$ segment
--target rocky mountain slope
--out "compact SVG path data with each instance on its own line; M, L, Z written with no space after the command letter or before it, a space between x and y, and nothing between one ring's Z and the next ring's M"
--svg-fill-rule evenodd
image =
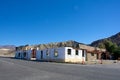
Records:
M93 46L97 47L105 42L105 40L113 41L111 42L118 44L116 45L120 46L120 32L110 37L98 40L91 43L90 45Z

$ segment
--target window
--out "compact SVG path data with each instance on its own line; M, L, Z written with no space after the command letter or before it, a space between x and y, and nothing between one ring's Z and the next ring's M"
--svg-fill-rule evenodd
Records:
M94 53L91 53L91 56L94 56Z
M84 50L82 50L82 57L86 56L84 54Z
M25 53L24 51L23 56L26 57L27 55L26 51Z
M79 55L79 51L77 49L75 53L77 55Z
M18 57L20 57L20 53L18 53Z
M54 56L57 57L58 57L58 52L55 48L54 52Z
M43 51L40 52L43 54Z
M71 49L68 49L68 55L71 55Z
M50 51L46 50L46 55L49 56L49 52Z
M41 59L43 59L43 51L41 51Z

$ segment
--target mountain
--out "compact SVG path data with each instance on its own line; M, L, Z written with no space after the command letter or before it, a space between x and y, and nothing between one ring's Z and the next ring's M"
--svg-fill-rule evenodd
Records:
M97 47L104 44L105 41L108 40L118 45L119 47L120 45L120 32L107 38L102 39L95 41L94 41L89 45L92 46Z
M24 50L28 48L28 49L33 48L39 48L41 50L50 48L54 48L63 47L67 47L65 46L70 47L79 48L79 44L84 45L85 45L85 44L77 42L73 40L67 40L69 41L57 42L53 42L45 44L43 44L31 45L32 46L27 45L16 47L17 50L19 50L23 49Z
M0 50L1 48L10 49L15 49L15 46L13 45L0 45Z
M0 56L8 56L8 57L16 55L15 54L15 46L13 45L1 45L0 48Z

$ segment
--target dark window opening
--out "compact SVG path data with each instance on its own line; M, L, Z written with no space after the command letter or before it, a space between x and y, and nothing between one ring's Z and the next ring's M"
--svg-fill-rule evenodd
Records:
M94 53L91 53L91 56L94 56Z
M46 55L49 56L49 52L50 51L46 50Z
M20 57L20 53L18 53L18 57Z
M68 55L71 55L71 49L68 49Z
M82 57L85 57L84 50L82 50Z
M26 57L27 53L25 52L24 51L23 56Z
M43 59L43 51L41 51L41 59Z
M76 55L79 55L79 51L77 49L76 51Z

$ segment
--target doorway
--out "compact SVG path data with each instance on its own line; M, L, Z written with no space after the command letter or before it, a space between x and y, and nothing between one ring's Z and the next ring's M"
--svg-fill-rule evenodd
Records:
M36 50L34 48L32 51L32 58L36 58Z
M41 59L43 59L43 51L41 51Z

